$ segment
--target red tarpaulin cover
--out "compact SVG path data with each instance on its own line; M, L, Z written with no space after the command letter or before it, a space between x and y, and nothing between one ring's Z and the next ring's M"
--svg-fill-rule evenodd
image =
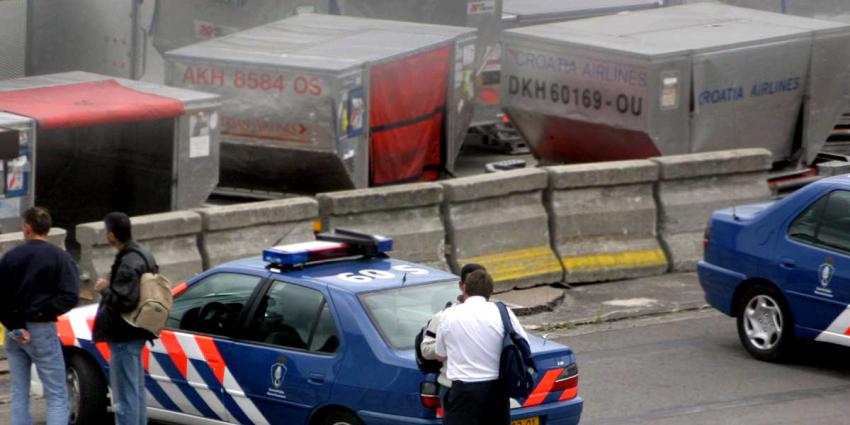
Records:
M370 154L370 178L372 186L409 181L426 180L436 180L442 167L441 150L451 54L451 45L373 67L371 71Z
M179 116L184 113L184 104L178 100L136 91L123 86L114 80L105 80L94 82L69 84L47 87L0 92L0 110L36 119L42 128L69 128L111 123L159 119Z

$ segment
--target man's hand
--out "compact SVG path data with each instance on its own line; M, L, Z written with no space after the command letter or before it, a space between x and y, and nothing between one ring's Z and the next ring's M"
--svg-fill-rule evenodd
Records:
M31 335L28 330L24 329L15 329L17 330L9 331L10 335L18 344L23 345L28 345L31 341Z
M96 292L101 292L102 290L110 286L109 280L102 278L101 278L97 280L95 284L94 289Z

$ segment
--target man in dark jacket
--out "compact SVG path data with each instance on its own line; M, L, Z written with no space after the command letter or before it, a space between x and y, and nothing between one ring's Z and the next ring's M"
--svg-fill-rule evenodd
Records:
M107 215L104 220L107 240L118 252L111 268L110 280L100 279L96 282L95 289L102 296L93 331L93 337L96 342L108 342L111 354L110 365L110 383L116 424L125 425L143 425L147 423L146 408L146 395L144 383L144 372L141 355L145 342L155 339L154 335L143 329L134 327L125 321L120 314L134 310L139 301L139 285L142 274L149 272L156 273L158 268L152 254L132 240L131 225L129 217L125 213L114 212Z
M26 242L8 252L0 261L0 321L10 331L6 336L5 347L11 378L11 425L30 424L29 399L31 365L35 365L44 390L47 403L47 425L64 425L68 423L69 409L65 377L65 365L56 325L57 316L61 315L77 305L79 294L79 274L73 259L63 250L48 242L48 235L52 219L46 209L34 206L24 213L23 231Z

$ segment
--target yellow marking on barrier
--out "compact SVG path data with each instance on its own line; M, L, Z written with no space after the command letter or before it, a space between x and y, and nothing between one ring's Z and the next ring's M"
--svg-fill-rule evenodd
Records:
M6 333L5 329L1 324L0 326L0 347L4 346L5 339L5 335Z
M539 246L537 247L527 248L472 257L460 260L460 266L469 263L478 263L485 267L496 282L508 281L552 273L562 273L562 267L554 253L549 246Z
M595 254L580 256L566 257L562 259L564 267L569 271L578 271L600 269L615 269L667 265L667 259L664 253L661 249L651 249L647 250L632 251L604 254Z

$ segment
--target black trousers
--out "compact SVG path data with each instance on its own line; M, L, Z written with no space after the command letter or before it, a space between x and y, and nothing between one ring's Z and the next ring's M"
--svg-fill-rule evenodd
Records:
M460 381L454 381L447 397L447 406L444 407L445 411L444 425L508 425L510 421L510 410L509 401L504 387L498 380L481 382L467 383Z

